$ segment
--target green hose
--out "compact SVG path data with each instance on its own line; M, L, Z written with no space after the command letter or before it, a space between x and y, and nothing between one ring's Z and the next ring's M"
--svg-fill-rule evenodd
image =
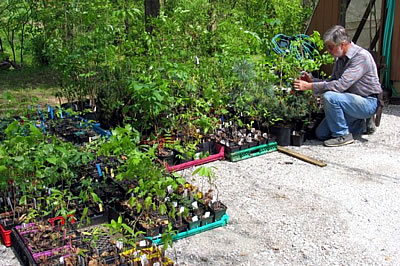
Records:
M392 39L394 23L395 4L395 0L387 0L386 4L387 14L384 30L383 43L382 55L385 56L386 66L386 68L384 74L384 85L386 89L390 88L395 96L398 96L397 92L394 89L392 84L390 75L391 69L391 57Z

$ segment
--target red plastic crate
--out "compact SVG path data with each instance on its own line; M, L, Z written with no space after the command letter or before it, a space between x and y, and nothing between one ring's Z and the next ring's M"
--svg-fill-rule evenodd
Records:
M10 233L11 235L12 230L5 230L1 224L0 225L0 230L1 236L3 240L6 247L10 247L11 245L11 238Z
M199 165L218 160L223 159L224 159L224 150L225 150L224 146L220 145L221 144L216 144L217 146L218 153L207 157L202 159L198 159L180 164L178 165L170 166L166 163L164 163L164 164L169 172L179 171L188 168Z

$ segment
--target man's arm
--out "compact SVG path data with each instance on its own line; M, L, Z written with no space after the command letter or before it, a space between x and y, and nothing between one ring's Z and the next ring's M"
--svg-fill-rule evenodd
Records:
M366 63L368 59L363 56L358 56L353 58L352 58L341 76L334 80L321 82L315 82L312 84L312 88L315 94L321 94L327 91L343 92L347 90L365 74L368 70L368 66Z

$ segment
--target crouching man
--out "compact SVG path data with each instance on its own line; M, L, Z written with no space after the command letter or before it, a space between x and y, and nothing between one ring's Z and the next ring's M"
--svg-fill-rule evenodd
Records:
M374 116L378 106L378 96L382 91L379 79L376 65L372 56L367 50L351 42L346 31L342 26L336 25L331 28L324 34L323 39L328 52L335 57L335 62L333 72L331 78L325 81L311 79L311 76L307 75L302 80L298 79L293 83L296 90L312 90L315 95L322 95L325 117L316 130L316 137L324 141L324 145L330 147L340 146L353 143L353 135L360 135L369 130L369 134L374 132L374 120L369 118Z

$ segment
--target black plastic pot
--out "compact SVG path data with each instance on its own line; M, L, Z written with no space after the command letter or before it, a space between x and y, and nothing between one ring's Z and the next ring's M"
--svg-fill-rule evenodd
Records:
M218 201L216 201L210 205L210 209L213 214L214 218L214 221L218 221L221 220L222 216L226 213L227 208L222 202Z
M288 146L291 144L292 126L290 125L278 125L270 127L270 131L271 133L276 136L277 139L276 140L278 145L283 146Z
M297 135L292 135L291 138L291 145L294 146L301 146L304 142L304 134L301 134Z
M162 161L166 163L170 166L174 165L175 159L175 155L174 151L170 150L168 155L157 155L158 158Z

